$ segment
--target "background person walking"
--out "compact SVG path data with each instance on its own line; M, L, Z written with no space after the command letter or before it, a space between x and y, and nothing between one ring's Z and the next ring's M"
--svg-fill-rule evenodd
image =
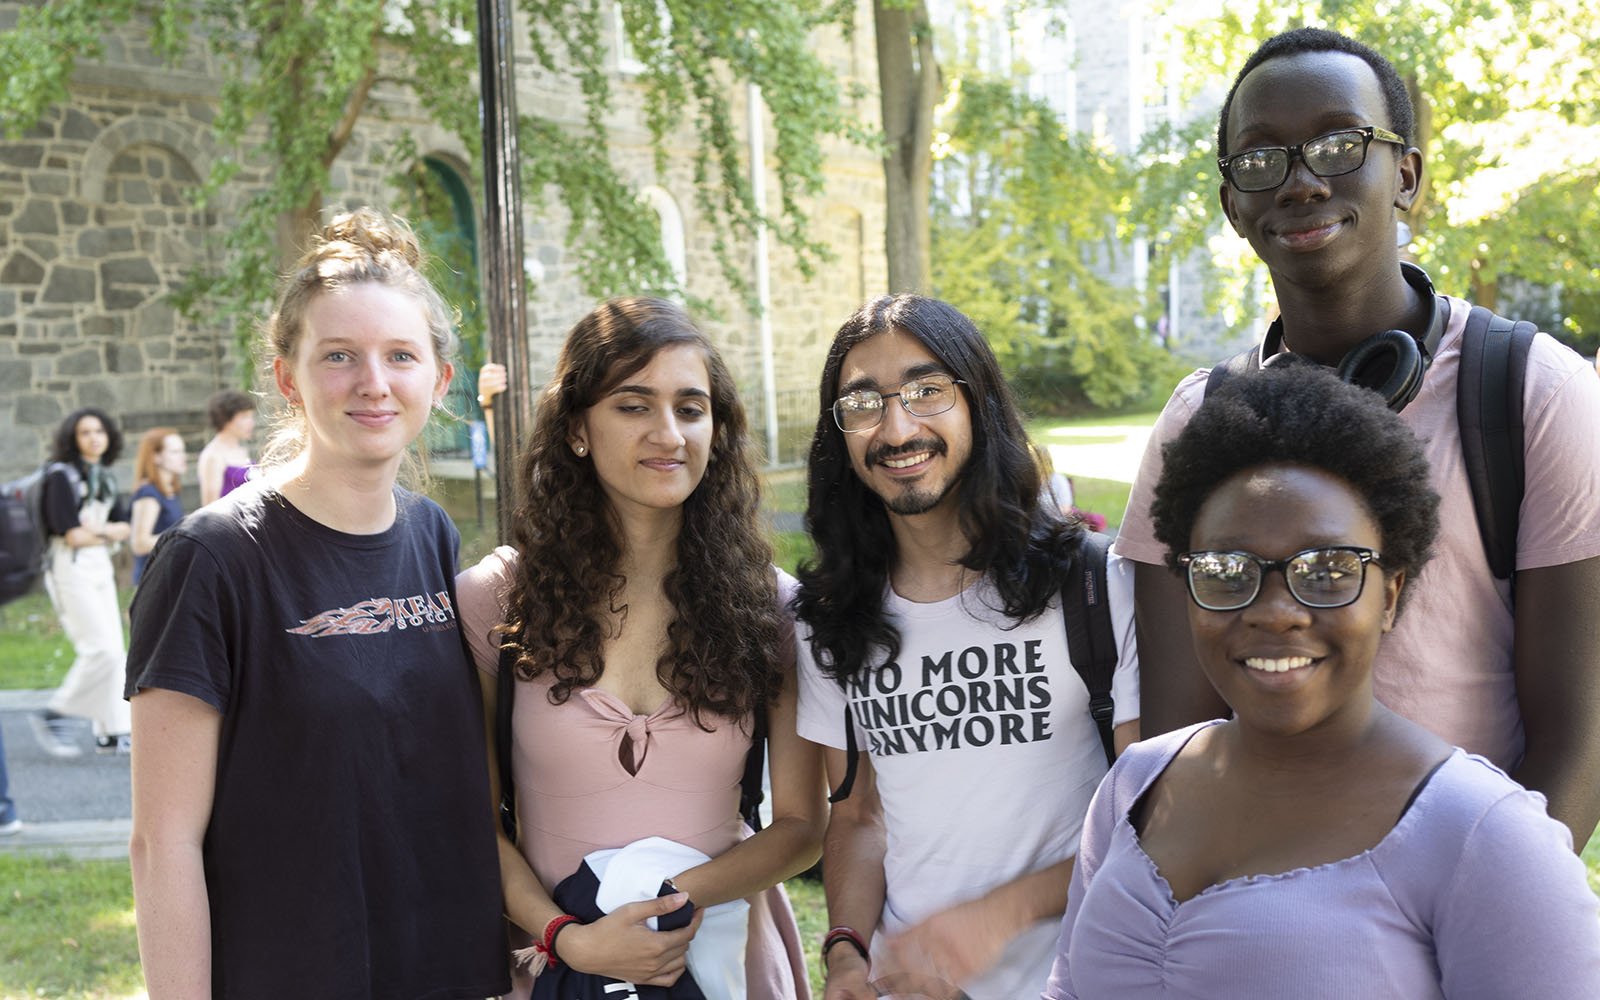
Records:
M253 468L253 461L245 444L254 433L257 418L255 397L242 391L229 389L211 395L207 405L208 418L215 433L198 455L197 466L201 505L210 504L245 482Z
M56 431L42 495L43 518L49 539L44 578L46 589L76 657L44 711L31 717L36 736L46 753L62 759L82 755L67 717L87 718L92 725L98 751L128 753L130 724L129 708L121 696L125 675L125 645L112 556L113 546L129 539L128 508L119 498L110 468L120 453L124 439L112 418L97 408L84 408L69 414Z
M187 451L181 436L172 427L157 427L146 432L141 439L135 459L135 488L131 510L131 548L135 557L132 580L135 585L139 583L149 556L160 534L184 516L180 493L182 476L187 467Z

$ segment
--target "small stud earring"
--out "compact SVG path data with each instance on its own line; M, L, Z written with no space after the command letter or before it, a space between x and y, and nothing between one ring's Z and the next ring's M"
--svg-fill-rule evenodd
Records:
M579 443L574 446L574 451L577 456L581 458L586 456L587 452L587 448L585 444Z

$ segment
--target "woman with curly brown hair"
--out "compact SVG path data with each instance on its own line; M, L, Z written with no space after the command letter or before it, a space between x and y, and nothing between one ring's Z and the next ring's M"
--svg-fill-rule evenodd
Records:
M501 547L457 581L462 621L483 679L486 718L493 721L501 646L516 663L512 766L521 842L500 841L506 915L537 939L543 962L639 985L673 985L697 959L688 951L702 914L681 930L655 931L645 922L692 902L697 910L748 899L743 984L751 1000L809 996L804 961L781 881L813 864L819 853L825 812L819 759L796 734L791 622L781 607L792 581L774 568L758 509L758 483L736 387L717 352L679 306L661 299L629 298L605 302L577 323L567 338L556 372L541 398L522 461L515 547ZM553 900L559 885L593 854L648 839L661 838L700 852L706 862L666 873L678 892L622 906L587 924L575 922ZM740 781L757 711L769 719L773 822L751 837L737 818Z

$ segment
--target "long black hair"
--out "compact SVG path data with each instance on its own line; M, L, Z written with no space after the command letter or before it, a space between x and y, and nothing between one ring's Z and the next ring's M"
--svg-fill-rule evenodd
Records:
M108 446L100 461L103 466L110 467L120 455L125 440L116 422L102 409L95 407L84 407L71 412L58 426L52 442L50 461L84 465L76 443L76 428L83 418L92 416L100 421L108 436Z
M1082 530L1078 522L1067 522L1042 496L1043 472L1024 430L1016 402L984 337L965 315L945 302L910 293L873 299L845 321L832 342L820 382L818 416L809 457L806 526L816 546L816 556L799 567L795 611L810 629L812 650L820 669L841 683L869 668L868 658L886 653L881 663L898 657L901 637L884 612L884 598L896 545L883 501L854 475L844 438L831 413L845 356L856 345L893 329L913 336L961 382L972 414L972 448L956 487L960 526L969 546L961 565L990 577L1001 601L1000 610L1019 623L1037 617L1062 587Z

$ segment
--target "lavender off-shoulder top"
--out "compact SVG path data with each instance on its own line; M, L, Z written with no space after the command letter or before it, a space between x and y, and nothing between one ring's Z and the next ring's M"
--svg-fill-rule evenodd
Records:
M1544 798L1517 785L1486 760L1458 749L1433 773L1394 828L1373 848L1341 861L1274 875L1230 878L1179 904L1139 842L1128 817L1130 809L1201 725L1131 746L1101 784L1087 817L1046 999L1197 1000L1272 998L1395 1000L1600 997L1600 907L1564 826L1547 817Z

